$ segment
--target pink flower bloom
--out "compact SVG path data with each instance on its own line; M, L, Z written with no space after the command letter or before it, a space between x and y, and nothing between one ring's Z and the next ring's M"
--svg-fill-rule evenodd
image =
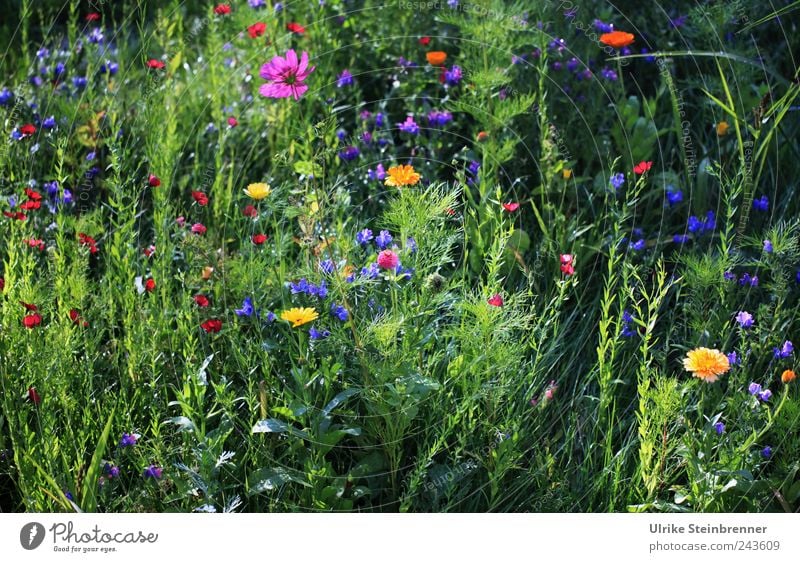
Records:
M502 307L504 303L502 296L500 294L496 294L489 298L488 300L488 304L492 306L498 307Z
M304 82L315 67L308 67L308 53L303 51L299 62L295 50L288 50L284 57L276 56L268 63L264 64L260 71L260 76L269 82L260 87L259 91L262 96L274 98L281 98L292 97L297 101L309 88Z
M385 250L380 252L378 256L377 261L378 266L384 269L388 270L392 270L396 269L399 263L399 259L397 254L390 250Z
M201 223L196 223L191 226L191 231L196 234L203 235L207 230L207 228Z

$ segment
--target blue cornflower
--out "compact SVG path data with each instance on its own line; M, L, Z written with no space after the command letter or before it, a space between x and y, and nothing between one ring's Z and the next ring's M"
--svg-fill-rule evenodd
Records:
M767 446L762 449L761 453L763 457L769 459L772 455L772 450L770 446Z
M753 208L759 211L766 212L769 208L769 198L765 195L763 195L759 198L753 200Z
M265 0L247 0L250 7L255 9L262 8L266 6ZM283 3L279 2L274 5L274 10L276 13L280 12L283 8Z
M642 238L634 242L630 242L628 247L632 250L636 251L640 251L644 249L646 247L646 243L645 239Z
M5 106L10 105L14 95L7 87L3 87L0 91L0 106Z
M318 331L313 325L309 330L309 335L312 340L317 340L326 338L330 335L330 331L323 329L322 331Z
M337 80L337 87L340 88L353 85L354 81L353 77L349 70L344 69L338 77Z
M357 243L361 245L365 245L369 243L373 238L373 233L370 229L366 228L361 231L357 233L356 238Z
M693 215L689 217L687 225L688 230L693 233L702 232L703 224L701 220Z
M343 322L347 321L349 317L349 314L346 308L338 304L332 303L331 308L331 314Z
M689 241L689 236L685 234L675 234L673 237L673 242L679 244L683 244Z
M272 323L276 319L276 315L271 311L269 311L266 315L266 319L267 323Z
M389 232L383 229L375 239L376 244L378 248L382 250L386 248L390 244L391 244L393 239Z
M254 312L253 302L251 297L247 296L244 300L241 309L235 309L235 314L238 316L252 316Z
M669 205L673 206L679 203L683 200L683 194L681 190L677 189L670 185L667 188L666 194Z
M86 77L81 76L77 76L72 78L72 82L74 87L78 89L82 89L86 87L88 83L88 81Z
M360 153L359 149L355 146L350 145L346 147L338 153L339 158L343 160L348 162L353 160L357 158Z
M66 71L66 67L63 62L59 62L55 65L54 69L53 74L56 79L60 78Z
M734 351L733 351L729 353L728 352L727 357L730 365L732 366L737 365L739 364L739 360L736 352Z
M316 296L322 299L326 298L328 293L328 289L325 280L322 280L318 286L309 285L308 294L311 296Z
M606 23L598 19L593 20L593 25L596 30L601 33L611 33L613 30L614 24Z
M305 278L301 278L297 283L290 283L290 289L292 294L307 293L309 292L309 288L310 286L308 282Z
M101 65L100 68L101 73L107 73L111 75L115 75L118 71L119 67L117 63L112 61L107 61Z
M379 269L377 263L373 262L367 267L361 269L361 276L370 279L376 279L379 275Z
M739 311L735 318L741 328L749 328L753 326L754 320L753 315L746 311Z
M448 86L455 86L459 84L462 78L462 69L458 65L454 65L451 69L444 71L445 84Z
M45 118L42 123L42 128L47 129L51 129L55 127L56 125L56 121L54 116L50 116L46 118Z
M406 241L406 246L409 250L412 253L416 253L418 249L417 243L413 237L408 237Z
M617 173L612 175L610 179L610 184L615 190L619 190L625 182L625 175L622 173Z
M322 272L329 275L333 273L336 269L336 265L333 260L327 259L320 262L319 266Z
M763 241L763 249L765 253L772 253L773 251L773 246L772 242L768 239L767 239Z
M385 115L381 112L379 112L375 114L375 123L376 127L383 127L385 123Z
M724 423L720 422L718 422L714 424L714 428L716 432L718 435L722 435L725 431L725 427Z

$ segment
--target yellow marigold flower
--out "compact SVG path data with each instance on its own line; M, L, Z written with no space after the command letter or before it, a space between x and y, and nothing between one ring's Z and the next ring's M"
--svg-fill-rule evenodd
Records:
M795 380L796 376L795 372L792 370L787 369L782 373L781 377L781 381L785 384L787 384Z
M421 175L414 170L413 166L409 165L391 166L387 172L388 177L385 180L385 185L397 187L406 186L412 186L417 184L421 178Z
M292 328L297 327L317 319L319 315L314 308L292 308L282 312L280 318L292 323Z
M245 194L255 200L260 200L265 198L270 195L271 191L271 187L266 183L252 183L244 190Z
M727 356L718 350L701 347L688 352L686 358L683 359L684 368L688 371L692 372L694 376L703 380L708 383L712 383L716 381L719 376L730 370L730 364Z
M717 124L716 129L716 134L720 137L724 136L727 134L729 127L728 123L726 121L722 121Z
M566 168L562 170L562 175L563 179L567 180L571 178L572 174L572 170Z

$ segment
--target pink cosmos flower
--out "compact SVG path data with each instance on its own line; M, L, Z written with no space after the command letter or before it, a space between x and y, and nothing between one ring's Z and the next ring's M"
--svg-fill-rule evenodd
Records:
M315 70L314 66L308 67L308 53L303 51L299 62L295 50L288 50L284 57L276 56L269 62L263 65L260 71L260 76L269 82L260 87L259 91L262 96L273 98L283 98L292 97L297 101L309 88L304 82L309 75Z

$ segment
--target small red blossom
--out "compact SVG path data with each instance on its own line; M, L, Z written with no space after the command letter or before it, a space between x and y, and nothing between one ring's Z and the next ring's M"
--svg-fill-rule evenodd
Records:
M34 314L29 314L23 317L22 323L25 328L32 329L41 324L42 320L41 314L36 313L32 313Z
M153 174L149 174L148 179L148 183L150 187L157 187L161 185L161 181L159 177Z
M14 212L4 211L3 214L5 216L12 219L19 220L23 221L27 219L27 215L25 213L19 212Z
M41 398L37 391L35 387L32 386L28 388L27 395L28 399L37 407L41 402Z
M91 254L97 254L98 250L96 242L92 237L87 235L84 233L79 233L78 236L80 244L89 248Z
M156 282L152 278L148 278L146 281L144 286L146 291L149 293L151 293L155 290L156 286Z
M165 64L164 62L156 59L149 59L146 64L147 67L151 69L158 69L156 70L164 69L166 65Z
M261 245L265 243L268 238L268 236L262 233L257 233L259 234L254 234L251 238L253 244L257 245Z
M502 205L504 209L508 212L513 212L517 210L519 208L520 204L517 202L511 202L507 203L503 203Z
M445 213L449 216L454 216L456 215L456 211L453 209L448 207L448 208L445 209Z
M231 9L230 5L226 4L218 4L218 5L214 7L214 13L219 16L227 15L231 13Z
M217 333L221 330L222 326L222 321L218 319L209 319L201 324L201 328L207 333Z
M481 131L477 134L476 138L478 142L484 142L489 139L489 135L490 134L485 131Z
M45 249L45 242L40 239L31 238L33 239L24 239L23 242L27 244L29 247L39 249L37 250L44 251Z
M85 18L86 21L91 22L99 21L101 19L101 15L99 13L95 12L91 12L86 15Z
M25 189L25 191L27 196L30 200L39 201L42 199L42 195L29 187Z
M232 127L232 128L237 126L238 124L238 122L236 118L232 116L227 119L227 121L229 126Z
M574 274L574 256L571 254L560 254L560 268L563 273L569 276Z
M41 205L41 201L33 200L27 200L20 204L18 207L24 211L36 210L40 209Z
M420 45L424 46L428 46L431 42L431 38L428 36L424 36L418 39L418 41Z
M303 36L306 32L306 28L298 23L294 22L289 22L291 23L287 23L286 28L289 31Z
M396 269L399 264L399 258L397 254L391 250L384 250L378 254L377 263L380 268L388 270L392 270Z
M256 38L261 36L265 33L266 29L266 24L263 22L257 22L247 28L249 36L252 38Z
M488 299L488 304L495 307L502 307L504 303L504 301L502 297L498 292Z
M185 223L185 217L181 216L180 216L176 218L176 223L181 227L183 227Z
M208 196L204 193L199 191L192 191L192 196L195 201L201 206L205 206L208 204L209 200Z
M144 249L143 252L144 256L149 258L153 256L155 253L156 249L155 245L150 245L150 246Z
M4 278L0 277L0 292L2 292L4 290L5 286L5 282Z
M31 311L34 312L38 311L38 307L35 304L27 303L23 301L19 301L19 302L27 311Z
M73 308L74 309L70 309L69 314L71 321L76 325L84 327L88 327L89 323L82 318L78 310Z
M638 164L634 166L634 173L638 175L644 174L645 172L650 170L653 164L653 161L643 161Z
M210 301L207 296L200 294L193 296L196 305L202 308L208 307L210 305Z
M245 216L251 218L255 218L258 216L258 212L256 208L252 205L248 205L243 208L242 213Z
M36 127L32 124L28 123L23 125L19 128L19 131L23 137L26 137L32 135L37 131Z
M207 231L207 227L206 227L201 223L194 223L191 228L191 232L195 234L202 235L206 233Z

